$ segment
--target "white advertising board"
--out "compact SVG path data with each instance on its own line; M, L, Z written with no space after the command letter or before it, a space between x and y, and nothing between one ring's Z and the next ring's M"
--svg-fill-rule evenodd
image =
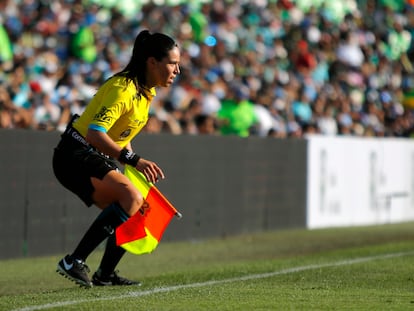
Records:
M309 136L308 141L307 219L307 228L316 228L394 223L414 220L414 140L406 139L392 139L341 137Z

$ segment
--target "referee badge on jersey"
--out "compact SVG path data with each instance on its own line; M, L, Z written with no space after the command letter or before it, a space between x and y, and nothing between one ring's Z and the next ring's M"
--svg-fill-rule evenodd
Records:
M124 139L128 137L131 133L131 129L126 129L128 130L123 131L120 136L120 138Z

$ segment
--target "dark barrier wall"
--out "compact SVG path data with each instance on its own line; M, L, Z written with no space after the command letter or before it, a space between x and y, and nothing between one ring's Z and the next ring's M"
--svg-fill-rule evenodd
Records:
M201 136L139 135L133 143L134 150L143 157L156 161L164 170L167 178L156 185L184 216L181 220L174 219L165 233L162 241L190 240L277 229L306 226L306 140L281 140L254 137L248 138ZM0 258L9 258L64 253L72 249L99 211L96 207L88 208L75 196L64 188L56 181L51 168L52 151L59 138L59 133L19 130L0 130L0 165L1 169L0 182Z

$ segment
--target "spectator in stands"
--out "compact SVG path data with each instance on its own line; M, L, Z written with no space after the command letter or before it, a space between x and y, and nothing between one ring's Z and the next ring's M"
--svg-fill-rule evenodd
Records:
M215 120L212 116L203 114L199 114L195 116L195 123L197 131L196 133L198 134L205 135L213 135L217 134L217 128Z
M249 89L243 84L234 82L228 90L227 96L223 100L221 104L221 109L217 112L218 126L222 135L236 135L242 137L248 137L257 121L257 117L254 108L254 104L249 101Z
M13 118L3 109L1 115L10 122L2 121L1 127L39 128L31 105L33 98L28 86L33 81L38 81L43 92L50 94L49 108L38 108L47 112L54 104L62 116L48 119L43 129L63 129L68 120L67 115L83 109L83 104L91 99L99 85L128 62L129 44L134 38L129 35L142 26L157 31L170 33L183 43L182 61L183 79L174 84L169 91L160 92L155 99L156 106L163 106L167 98L172 104L172 110L165 110L158 117L165 124L160 130L176 134L192 131L194 120L181 119L182 113L192 98L196 98L202 105L203 113L217 118L226 85L234 80L241 81L249 89L250 99L259 112L264 124L269 124L268 115L274 115L268 102L283 100L285 107L281 117L286 124L293 109L293 99L290 95L299 89L305 89L312 112L319 115L325 108L316 95L328 91L331 98L351 103L352 128L358 128L350 134L361 133L360 128L369 126L359 120L366 114L367 95L372 89L380 93L386 89L394 100L380 108L393 117L384 118L383 124L385 136L401 135L394 125L413 113L413 108L405 104L404 95L412 93L414 87L405 82L413 77L413 49L414 9L409 2L397 1L347 1L339 4L327 2L321 7L318 1L290 1L234 2L223 5L219 0L200 4L180 2L171 6L158 6L151 2L133 13L79 1L52 0L47 4L43 1L1 1L0 23L5 31L0 31L0 81L8 90L14 109ZM342 103L328 103L334 107L332 114L338 128L344 128L336 114ZM70 82L65 90L57 82L68 74ZM266 126L251 134L266 136ZM299 87L292 88L292 80L297 80ZM360 92L357 106L353 97ZM79 49L72 50L73 44L78 44ZM288 95L281 99L280 93ZM262 96L261 91L266 91L266 96ZM117 2L118 8L124 3ZM172 9L175 14L167 14Z

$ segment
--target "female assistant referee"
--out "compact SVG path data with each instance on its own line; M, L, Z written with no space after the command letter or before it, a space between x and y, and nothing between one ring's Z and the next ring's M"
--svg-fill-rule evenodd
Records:
M148 181L154 183L165 176L162 170L155 162L139 157L131 148L131 141L147 123L150 104L156 93L155 87L169 87L179 73L180 52L177 43L170 37L161 33L151 33L147 30L143 30L136 37L130 61L124 69L107 80L99 89L81 116L75 116L67 127L54 151L53 160L53 168L56 177L62 185L77 195L88 207L94 204L102 210L85 234L73 252L60 260L57 266L57 272L82 286L88 287L110 285L135 285L140 283L119 276L114 270L126 251L116 245L114 233L116 228L146 204L141 194L118 168L116 158L120 163L131 165L144 174ZM85 262L87 258L100 243L108 238L105 251L99 267L90 280L88 275L89 269Z

